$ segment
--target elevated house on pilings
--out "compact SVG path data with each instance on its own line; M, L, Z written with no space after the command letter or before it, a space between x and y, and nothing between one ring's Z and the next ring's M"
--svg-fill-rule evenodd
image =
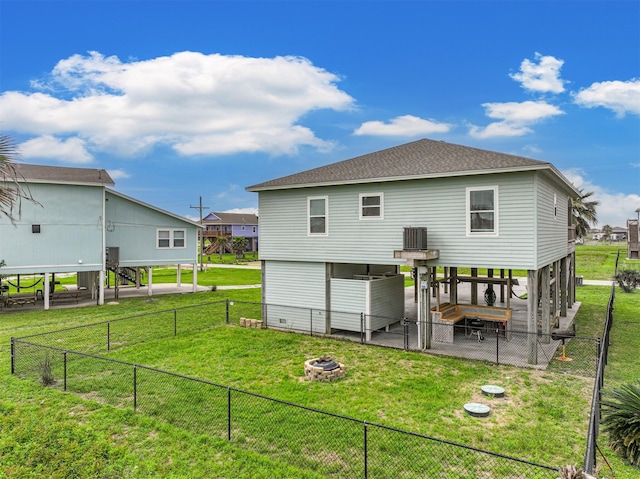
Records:
M209 245L205 245L203 249L204 254L209 254L220 253L222 248L222 253L229 252L233 252L232 243L232 238L237 237L245 238L247 246L247 251L252 252L258 251L258 216L253 214L239 213L212 212L205 217L202 222L203 228L201 232L204 242L209 241ZM219 238L224 238L226 241L220 243Z
M361 321L346 313L363 313L367 335L404 316L404 286L400 266L411 265L417 277L418 343L421 349L430 349L436 324L432 324L432 316L440 310L437 297L433 305L429 292L445 280L449 286L449 303L457 304L457 285L461 280L472 283L471 304L480 302L476 289L482 284L500 293L493 307L509 310L513 270L527 270L527 319L529 364L537 364L537 332L550 333L556 317L565 316L575 301L575 236L571 221L571 200L580 194L552 164L539 160L425 139L249 186L247 190L259 194L260 228L260 259L262 263L263 303L305 307L313 309L310 319L295 315L284 320L288 327L330 334L337 331L363 331ZM286 312L275 318L267 317L267 323L277 328ZM435 277L436 267L447 274L445 278ZM470 268L471 274L459 275L460 268ZM486 270L483 278L473 273Z
M148 295L153 295L152 266L177 265L176 284L180 285L180 265L191 265L193 272L192 292L197 291L197 244L199 224L122 194L110 188L115 183L104 169L15 164L18 182L37 202L22 201L21 212L15 211L16 223L0 218L0 258L6 262L0 271L4 275L17 278L21 275L38 276L36 294L27 299L23 294L17 298L0 298L6 304L22 304L31 300L33 304L42 304L44 309L49 309L51 302L73 301L77 304L80 295L88 295L99 304L104 304L105 287L113 287L117 296L118 287L127 283L138 288L145 285ZM76 274L77 282L72 291L56 291L56 275ZM0 178L0 186L12 188L11 179L4 184ZM112 276L112 283L108 284L108 276ZM142 270L147 273L141 280Z

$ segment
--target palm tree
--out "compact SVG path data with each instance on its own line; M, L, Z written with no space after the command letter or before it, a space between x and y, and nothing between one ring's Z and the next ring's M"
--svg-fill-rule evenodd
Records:
M31 196L28 190L26 190L18 183L18 174L14 165L18 157L18 150L12 138L6 135L0 135L0 217L4 216L14 224L16 219L20 217L21 211L21 200L25 199L36 202ZM17 212L14 210L17 204Z
M587 199L593 195L593 192L583 193L583 189L579 189L580 196L572 200L572 223L575 227L576 237L582 238L586 236L591 226L597 225L597 215L596 208L600 203L595 200L587 201Z
M604 431L608 432L610 442L613 449L622 455L633 465L640 466L640 381L636 384L625 384L606 393L604 398L601 402L603 409L603 417L602 422Z

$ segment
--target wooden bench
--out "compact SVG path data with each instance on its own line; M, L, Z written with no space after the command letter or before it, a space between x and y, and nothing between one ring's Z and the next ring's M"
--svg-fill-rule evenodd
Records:
M53 304L56 302L65 301L74 301L75 299L76 305L79 301L80 297L80 291L57 291L50 295L50 303Z
M35 305L36 299L35 295L31 295L27 296L3 296L2 301L3 305L7 307L18 306L24 306L28 304L32 304Z
M433 325L433 337L434 341L448 343L453 343L454 329L455 325L461 321L465 321L465 331L468 327L467 321L477 319L490 322L499 323L495 326L500 326L500 322L504 327L506 340L511 340L511 327L512 309L499 307L467 304L460 304L454 305L446 303L441 305L439 309L432 308L431 313Z

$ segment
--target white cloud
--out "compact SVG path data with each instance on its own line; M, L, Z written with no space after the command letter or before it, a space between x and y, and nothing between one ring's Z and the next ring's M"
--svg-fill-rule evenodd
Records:
M109 169L107 171L110 177L114 180L125 178L129 178L130 176L127 172L121 169Z
M60 61L47 79L32 84L42 91L28 93L9 91L0 96L3 128L37 136L54 136L81 139L90 152L106 151L126 156L143 152L159 145L168 145L183 155L212 155L241 152L294 153L298 147L331 148L332 144L315 136L315 132L297 123L306 113L319 109L343 111L353 107L354 99L336 87L339 77L299 57L256 58L184 52L143 61L122 62L116 57L105 57L97 52L90 52L87 56L75 55Z
M223 211L226 213L247 214L251 214L258 215L258 209L256 208L232 208L234 209L230 209Z
M575 94L574 99L575 103L581 106L589 108L602 107L609 109L615 112L618 117L622 117L627 113L640 115L640 79L633 79L629 81L613 81L597 82Z
M599 226L607 225L613 226L625 227L627 219L637 218L637 213L635 213L636 208L640 207L640 194L629 194L617 192L610 192L595 184L586 176L585 172L579 169L562 170L564 176L578 188L584 189L584 192L594 192L589 199L601 202L596 208Z
M451 129L451 125L446 123L440 123L410 115L405 115L394 118L387 123L379 121L371 121L363 123L359 128L354 131L354 135L394 136L411 137L431 134L434 133L443 133L447 132Z
M486 103L482 105L486 111L486 115L490 118L501 120L491 123L485 127L470 125L469 130L470 135L476 138L483 139L504 136L520 136L533 132L530 126L544 120L555 116L564 114L564 112L557 107L543 101L526 101L524 102Z
M519 82L524 89L534 92L547 93L560 93L564 91L563 80L560 79L560 70L565 62L552 56L544 56L536 52L535 59L538 63L525 58L520 65L520 72L510 75L511 78Z
M21 156L25 159L32 159L36 158L47 159L54 159L64 163L81 164L91 163L94 157L87 151L85 141L79 138L58 139L50 135L45 135L24 142L19 145Z

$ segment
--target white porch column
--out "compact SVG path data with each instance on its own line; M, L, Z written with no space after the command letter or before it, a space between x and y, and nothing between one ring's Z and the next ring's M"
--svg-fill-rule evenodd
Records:
M197 266L194 262L193 267L193 276L192 291L193 293L197 292L197 283L198 273Z
M179 288L181 285L181 264L178 264L177 267L177 274L176 283ZM194 277L195 275L195 267L194 265Z
M148 292L148 296L152 296L153 295L152 282L153 282L152 275L153 277L152 270L153 272L152 266L149 266L148 269L148 288L147 286Z
M49 293L50 289L50 273L45 273L44 276L43 294L44 304L44 310L49 310L50 308L50 297Z
M104 305L104 291L105 277L105 273L104 269L99 271L98 290L98 305Z

